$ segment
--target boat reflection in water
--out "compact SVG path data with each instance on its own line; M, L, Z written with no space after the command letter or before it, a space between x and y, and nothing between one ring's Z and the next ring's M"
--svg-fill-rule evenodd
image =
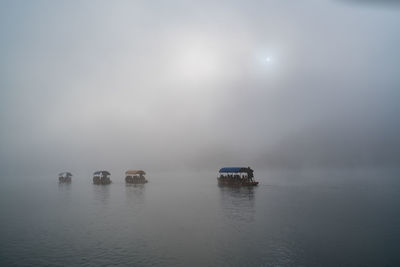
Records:
M257 189L253 187L237 187L219 186L220 190L220 200L222 212L228 221L229 222L233 221L246 223L254 221L255 209L255 194Z
M101 206L105 206L109 203L110 199L111 191L110 193L111 187L107 186L92 186L93 190L93 197L95 205Z
M143 204L144 203L144 199L146 187L145 188L144 184L136 184L126 183L125 186L125 192L126 198L129 203L139 204Z

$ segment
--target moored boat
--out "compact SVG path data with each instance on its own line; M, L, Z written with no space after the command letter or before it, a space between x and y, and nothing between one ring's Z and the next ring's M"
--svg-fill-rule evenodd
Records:
M110 174L111 176L110 172L106 171L102 170L104 171L98 171L94 172L93 177L93 183L96 184L109 184L111 183Z
M126 177L125 178L126 183L135 184L144 184L148 182L145 177L146 173L142 170L127 170L125 173Z
M62 183L69 183L73 180L71 179L73 175L71 174L73 173L67 172L61 172L63 173L59 173L59 182Z
M254 170L253 170L249 167L224 167L219 170L219 175L217 179L218 180L218 184L224 186L224 185L231 186L254 186L258 185L259 182L254 180Z

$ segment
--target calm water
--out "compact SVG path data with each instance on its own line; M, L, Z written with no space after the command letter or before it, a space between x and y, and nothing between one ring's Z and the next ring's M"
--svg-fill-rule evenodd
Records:
M400 176L398 171L347 171L315 171L255 172L260 184L256 189L221 188L217 186L215 173L148 173L149 183L143 186L133 186L125 185L122 174L112 173L113 184L106 186L92 185L90 175L75 174L72 184L58 184L57 177L3 177L0 192L0 264L6 266L72 265L95 266L122 265L151 266L391 266L400 266Z

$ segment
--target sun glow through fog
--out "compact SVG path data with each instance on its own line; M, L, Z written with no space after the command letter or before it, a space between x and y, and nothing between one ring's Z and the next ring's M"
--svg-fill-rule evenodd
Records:
M217 44L217 40L213 40L212 38L187 38L174 47L173 53L169 56L172 57L169 71L171 73L175 80L183 82L196 83L201 83L213 81L222 74L224 69L223 66L222 53Z
M178 58L178 67L183 78L190 80L200 80L212 78L218 71L218 61L216 56L214 52L209 49L205 47L197 46L187 47L181 54Z

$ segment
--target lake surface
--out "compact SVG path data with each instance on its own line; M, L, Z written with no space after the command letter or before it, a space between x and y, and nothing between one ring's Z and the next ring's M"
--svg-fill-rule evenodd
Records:
M400 172L395 170L288 171L262 172L256 170L255 174L261 185L255 188L222 188L217 186L216 173L199 172L189 173L148 173L149 184L141 186L125 185L123 173L112 173L113 184L104 186L92 184L90 174L81 175L76 173L71 184L59 184L56 177L3 177L0 189L0 265L5 266L63 266L67 265L98 266L120 265L151 266L400 266Z

